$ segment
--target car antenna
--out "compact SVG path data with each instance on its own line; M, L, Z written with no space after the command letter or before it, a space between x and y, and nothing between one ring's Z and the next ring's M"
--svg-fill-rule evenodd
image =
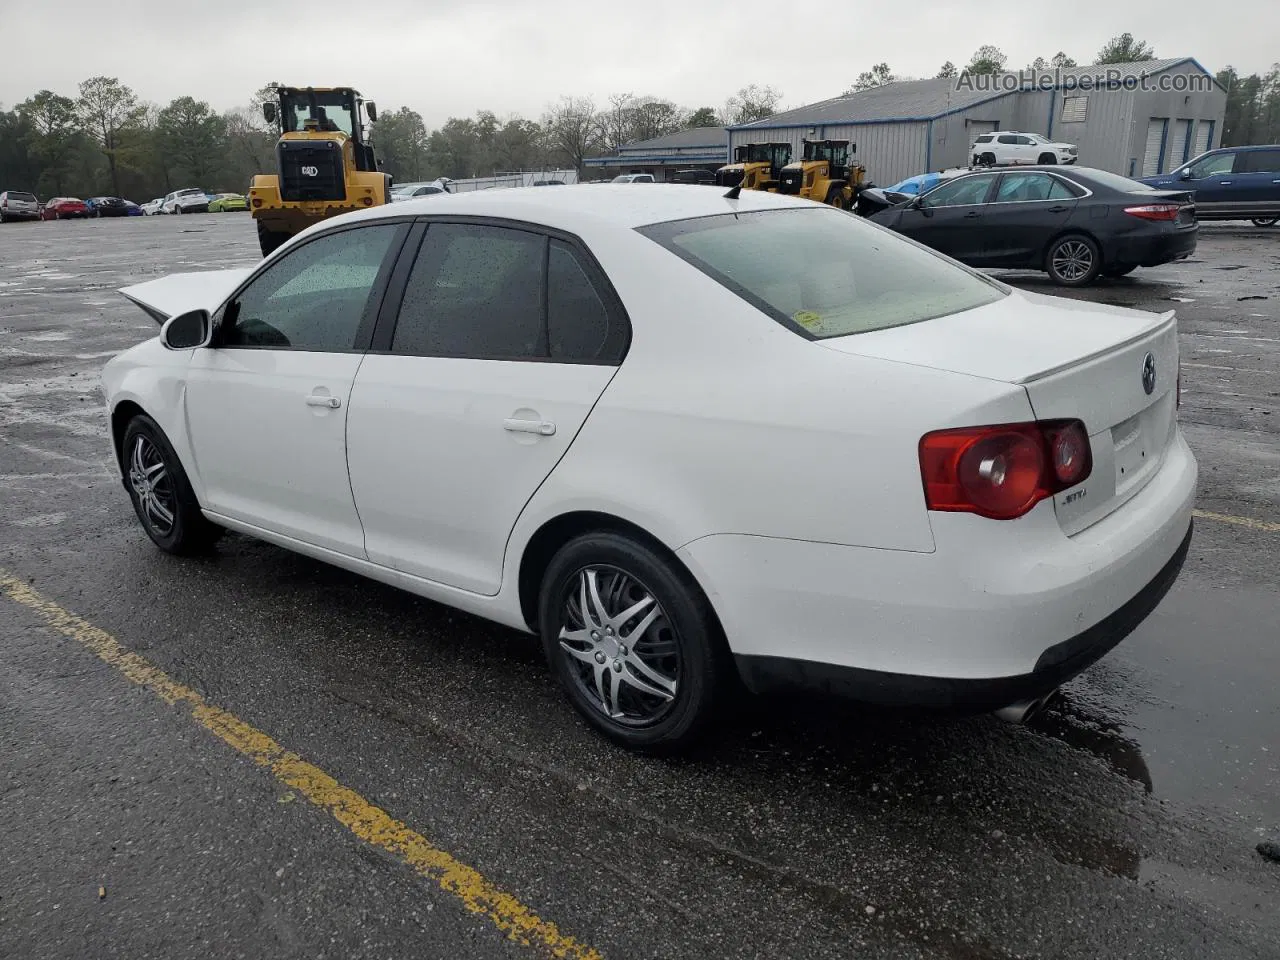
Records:
M732 200L738 201L741 189L741 183L740 183L732 187L732 188L724 194L724 198Z

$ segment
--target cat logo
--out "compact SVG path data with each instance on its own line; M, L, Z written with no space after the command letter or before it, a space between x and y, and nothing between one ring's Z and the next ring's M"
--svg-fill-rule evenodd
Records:
M309 177L314 177L318 176L318 167L313 165L307 165L301 167L300 171L302 175Z

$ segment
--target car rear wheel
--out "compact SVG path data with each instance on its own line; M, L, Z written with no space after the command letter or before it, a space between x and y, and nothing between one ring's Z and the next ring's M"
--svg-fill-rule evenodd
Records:
M1056 285L1075 287L1087 285L1095 279L1100 271L1101 259L1097 244L1090 238L1081 234L1068 234L1053 241L1046 255L1045 268Z
M551 670L573 704L588 722L614 741L632 748L667 751L688 745L705 729L726 686L726 652L709 602L687 572L647 544L614 531L581 535L560 548L543 576L539 599L539 628Z
M125 431L122 448L124 471L134 509L145 531L157 546L169 553L187 555L207 550L221 535L224 530L205 518L180 461L161 429L150 417L140 414L131 420Z
M1267 218L1256 218L1251 221L1256 226L1265 228L1275 226L1277 222L1280 222L1280 218L1274 217Z
M1038 158L1038 163L1042 165L1057 165L1057 158L1055 154L1049 153L1042 153Z

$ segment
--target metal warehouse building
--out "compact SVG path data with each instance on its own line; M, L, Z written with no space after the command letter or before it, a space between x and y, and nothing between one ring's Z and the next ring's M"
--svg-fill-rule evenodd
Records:
M1227 94L1195 59L1186 57L1135 63L1080 67L1059 71L1051 84L1040 84L1018 74L1001 75L981 91L949 78L896 82L777 114L758 122L729 127L730 148L752 142L789 141L798 159L803 139L846 139L856 146L856 159L867 167L869 178L884 186L923 172L967 165L970 146L977 135L994 130L1017 130L1079 145L1079 164L1134 177L1163 173L1219 142ZM1106 74L1102 84L1092 81L1098 74Z
M630 173L650 173L659 181L671 180L676 170L699 168L713 171L725 163L728 152L728 134L723 127L700 127L680 131L653 139L628 144L620 148L616 155L588 158L583 162L589 167L618 169Z

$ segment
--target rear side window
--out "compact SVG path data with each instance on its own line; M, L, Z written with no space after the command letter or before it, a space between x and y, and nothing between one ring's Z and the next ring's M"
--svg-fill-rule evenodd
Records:
M1244 172L1280 173L1280 150L1256 150L1244 152L1241 156L1243 167L1237 162L1237 168Z
M786 209L722 215L650 225L639 231L795 332L811 339L837 337L919 322L995 302L1006 295L1002 287L888 231L840 211L814 205L814 209Z
M998 141L1002 144L1018 144L1018 137L1011 135L1001 135Z
M429 226L405 290L391 346L392 352L423 356L487 359L526 359L548 356L542 318L545 236L530 232L486 225L439 223Z
M988 134L977 137L976 143L990 143L993 139L993 135Z
M391 344L392 353L420 356L505 360L545 360L616 365L625 353L629 328L612 292L569 242L531 231L485 224L433 223L428 229L407 282Z

